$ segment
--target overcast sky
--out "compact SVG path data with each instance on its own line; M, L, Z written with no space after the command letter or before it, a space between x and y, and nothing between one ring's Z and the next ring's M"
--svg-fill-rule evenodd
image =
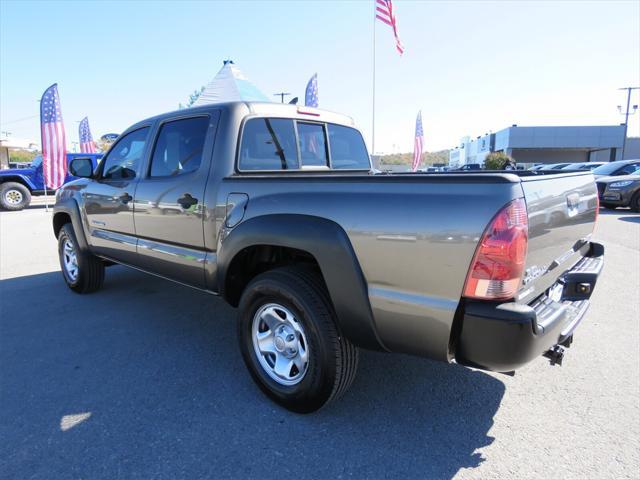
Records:
M38 100L47 86L57 81L69 142L77 140L77 122L87 114L95 137L108 132L119 132L140 119L177 108L194 89L206 84L230 57L266 95L285 90L303 98L305 83L314 72L318 73L320 107L353 115L369 143L371 133L373 1L352 1L116 2L36 2L0 0L0 130L12 132L12 137L39 140ZM377 63L376 151L412 151L415 116L422 109L427 151L454 147L465 134L473 137L512 125L612 125L624 121L616 107L625 104L627 95L616 88L640 85L640 1L395 1L395 11L406 54L398 56L390 28L379 22L376 27ZM630 121L630 135L640 135L639 113ZM637 90L631 104L640 104Z

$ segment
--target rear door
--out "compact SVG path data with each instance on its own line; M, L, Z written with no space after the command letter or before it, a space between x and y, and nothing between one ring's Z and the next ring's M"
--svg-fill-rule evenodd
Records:
M168 119L160 124L149 163L136 191L134 216L138 241L138 253L141 268L160 275L194 286L204 288L204 263L206 255L202 220L207 213L207 205L203 205L219 111L205 114Z
M136 235L133 218L133 201L142 163L147 151L147 143L150 127L145 126L125 134L112 146L101 164L96 181L90 182L83 193L87 222L90 234L90 242L96 252L128 264L135 264L137 256L136 243Z

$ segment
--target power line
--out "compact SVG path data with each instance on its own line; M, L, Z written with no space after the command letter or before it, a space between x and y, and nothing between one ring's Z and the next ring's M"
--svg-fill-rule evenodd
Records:
M32 115L34 116L25 117L17 119L7 122L2 122L2 125L6 125L28 120L32 119L37 118L40 116L38 115Z

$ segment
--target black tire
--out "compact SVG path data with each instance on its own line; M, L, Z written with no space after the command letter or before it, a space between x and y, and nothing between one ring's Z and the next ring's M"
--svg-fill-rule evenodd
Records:
M22 184L14 182L8 182L0 184L0 204L4 210L19 211L29 206L31 199L31 194L28 188Z
M93 292L101 288L104 280L104 273L105 269L103 261L89 252L80 250L73 228L71 223L67 223L61 228L58 238L58 249L59 259L63 277L68 287L73 291L80 294L89 293ZM73 247L77 262L77 268L75 276L70 273L65 265L65 256L64 249L67 241L71 243Z
M636 212L640 212L640 191L639 191L634 194L634 195L631 200L629 206L632 211Z
M298 413L310 413L337 399L346 392L354 380L358 362L358 349L340 333L333 307L321 276L303 268L286 267L265 272L252 280L243 293L239 304L238 336L243 359L253 379L266 395L285 408ZM252 328L254 317L261 308L270 303L276 303L288 309L303 327L308 347L308 364L305 375L296 385L286 386L275 381L262 366L253 345Z

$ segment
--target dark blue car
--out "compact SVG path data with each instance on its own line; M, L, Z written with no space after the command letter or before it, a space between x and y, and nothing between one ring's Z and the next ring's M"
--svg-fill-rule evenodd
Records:
M32 196L44 195L44 184L42 160L42 156L37 156L31 163L30 168L20 168L0 170L0 207L7 210L21 210L30 204ZM95 168L103 153L67 153L67 164L76 158L90 158ZM68 173L64 183L66 183L77 178ZM54 193L48 189L47 193Z

